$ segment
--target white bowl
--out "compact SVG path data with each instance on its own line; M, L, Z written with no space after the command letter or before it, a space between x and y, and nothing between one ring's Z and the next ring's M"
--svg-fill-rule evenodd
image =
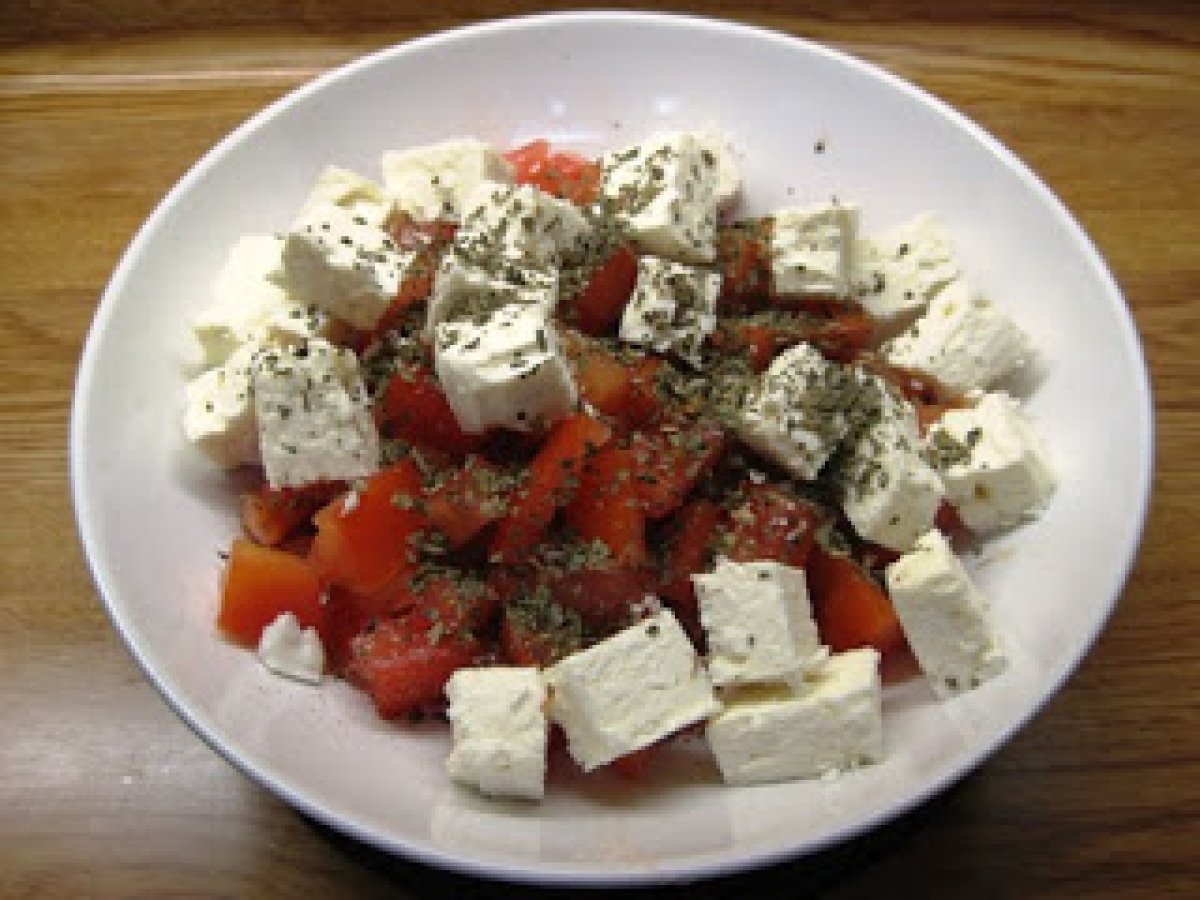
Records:
M1139 344L1121 295L1094 246L1049 190L1003 146L941 102L871 65L804 41L726 22L630 13L582 13L502 21L436 35L377 53L314 81L256 116L209 152L166 197L131 244L100 303L79 371L71 433L71 472L80 533L101 594L129 649L170 704L206 741L253 778L307 813L372 844L431 864L502 878L550 883L632 884L696 878L757 866L819 849L883 822L944 788L990 755L1056 690L1089 647L1115 604L1136 548L1147 502L1152 451L1151 403ZM697 126L713 121L725 126L741 149L748 211L831 194L862 204L868 228L895 223L920 210L936 210L957 240L966 271L1034 337L1042 358L1028 404L1054 458L1062 483L1046 516L989 546L972 565L1007 639L1013 665L1002 677L953 702L937 702L921 680L890 688L885 695L886 762L835 780L736 789L720 786L710 766L683 753L668 777L644 788L561 776L540 807L487 802L454 787L443 775L447 731L378 722L364 696L337 682L313 690L267 675L252 655L219 640L214 629L220 551L237 528L234 489L183 445L179 425L182 379L177 348L230 244L243 232L274 232L292 218L319 168L331 162L376 175L381 151L472 133L506 147L539 136L589 152L636 140L661 126Z

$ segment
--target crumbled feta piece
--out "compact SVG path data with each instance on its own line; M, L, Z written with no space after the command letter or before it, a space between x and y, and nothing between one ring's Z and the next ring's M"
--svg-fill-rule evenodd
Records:
M445 763L447 772L454 781L471 786L488 795L537 800L544 796L547 751L548 723L543 709L547 690L537 667L460 668L449 679L444 690L449 703L447 715L452 727L453 748Z
M771 267L772 286L775 293L791 295L825 295L845 297L852 293L853 273L853 251L856 241L859 213L857 207L831 203L785 209L774 213L768 251Z
M995 308L964 280L957 280L931 299L927 312L910 327L882 346L881 353L890 364L922 372L949 390L964 394L975 389L986 389L1024 363L1032 351L1029 339L1010 318Z
M464 199L462 222L454 243L473 256L500 255L523 267L541 269L559 265L564 255L579 254L591 230L591 226L578 207L529 185L515 186L488 181L482 183Z
M227 468L260 462L258 433L251 387L251 374L257 363L257 356L262 347L248 342L237 348L223 364L207 370L188 383L185 390L184 430L187 438L219 465Z
M272 487L299 486L319 481L348 480L373 474L379 467L379 441L355 354L317 338L297 347L263 349L258 355L250 376L261 456L267 479Z
M905 551L932 526L939 505L945 493L941 479L924 458L915 410L910 403L894 395L879 378L860 371L861 386L852 415L858 424L843 445L839 476L843 486L842 497L843 508L854 529L861 537L894 550Z
M315 308L307 309L291 300L287 293L269 279L272 274L280 268L284 243L282 239L271 235L248 235L240 238L232 247L212 286L212 302L193 319L193 332L201 351L199 363L205 368L221 365L242 345L248 343L271 343L290 344L315 336L327 336L330 331L329 316Z
M660 352L675 351L694 366L699 366L704 339L717 328L716 305L721 286L721 276L716 273L652 256L643 256L638 261L635 287L623 313L619 333L622 341L651 348Z
M618 220L622 222L634 242L645 252L687 263L709 263L715 258L716 217L718 176L717 157L694 135L687 133L666 133L651 138L643 143L607 155L602 161L601 193L614 202Z
M419 220L459 217L466 197L485 181L506 182L511 180L511 167L495 149L478 139L454 139L401 151L384 153L382 167L385 187L399 209Z
M976 533L986 533L1009 528L1042 510L1055 488L1055 478L1041 442L1015 400L1004 393L987 393L973 408L950 410L930 430L926 439L927 453L940 473L950 500L967 528Z
M281 265L271 278L299 305L320 308L361 330L371 329L391 304L414 261L415 253L398 250L388 234L351 211L335 205L318 205L307 210L285 237Z
M584 650L567 656L544 672L550 687L549 717L564 729L570 754L586 772L649 745L715 713L719 708L705 669L681 626L669 610L664 610Z
M734 148L728 135L716 125L708 125L693 134L703 150L709 153L716 159L716 184L714 190L714 198L718 208L723 209L731 206L741 190L742 180Z
M324 650L316 629L312 627L302 628L296 616L289 611L279 615L263 629L257 649L259 659L266 668L277 675L312 684L320 684L324 665Z
M495 425L525 432L569 415L577 406L578 394L568 362L560 350L557 332L538 306L514 303L497 310L480 326L470 319L439 323L435 332L435 371L461 429L469 433L480 433Z
M986 600L972 582L961 562L953 553L945 537L935 528L919 539L915 548L887 567L885 572L888 591L908 643L936 694L944 698L975 687L997 675L1005 668L1006 660L988 620Z
M343 208L373 227L384 229L395 206L378 184L352 171L330 164L320 173L302 209L308 211L331 205Z
M854 258L856 294L861 306L872 316L886 322L891 322L924 309L932 297L958 278L960 271L952 246L935 216L927 213L919 215L881 238L860 240L857 244Z
M501 259L491 260L489 269L482 267L465 254L460 255L452 250L443 257L436 272L427 310L426 327L431 332L442 322L465 319L480 319L507 305L529 306L538 309L543 318L549 317L558 301L558 276L553 270L541 271L530 269L508 260Z
M722 685L785 681L798 675L807 664L820 654L821 646L810 606L804 570L769 561L739 563L720 558L712 573L693 575L701 622L707 635L709 673L714 685Z
M848 412L859 392L860 382L847 367L827 361L813 346L801 343L785 351L774 359L757 386L750 391L736 416L735 429L746 444L799 479L814 480L849 429Z
M809 672L804 682L794 685L760 685L742 689L707 723L706 736L726 783L749 784L817 777L880 761L883 751L881 692L877 652L869 648L831 655Z

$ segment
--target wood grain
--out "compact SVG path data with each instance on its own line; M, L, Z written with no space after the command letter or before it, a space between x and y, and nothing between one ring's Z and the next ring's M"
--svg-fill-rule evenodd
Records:
M103 0L0 5L0 399L0 483L7 506L0 537L0 896L158 897L163 896L526 896L529 892L474 881L391 859L310 823L233 770L180 724L131 663L101 611L77 543L68 492L66 426L75 368L99 294L128 240L162 194L216 140L263 105L327 68L377 47L450 25L546 7L507 0L410 3ZM821 894L841 898L920 894L941 897L1187 897L1200 895L1200 561L1193 547L1200 481L1200 22L1193 4L872 2L859 4L711 3L641 5L733 16L831 43L889 68L958 106L1025 158L1070 206L1108 257L1143 337L1154 385L1158 432L1155 496L1139 560L1109 629L1067 688L1004 750L947 794L878 832L814 859L692 888L693 897Z

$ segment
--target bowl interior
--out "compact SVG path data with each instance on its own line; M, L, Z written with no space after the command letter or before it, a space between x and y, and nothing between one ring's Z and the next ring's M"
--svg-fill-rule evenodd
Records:
M382 52L317 81L254 118L206 156L169 195L132 244L101 303L81 365L72 426L72 475L81 533L101 594L130 649L168 700L217 750L297 806L382 847L461 870L538 881L643 882L713 874L816 849L903 810L967 771L1033 713L1085 652L1114 604L1136 547L1148 490L1151 426L1144 362L1122 298L1092 245L1047 189L1006 150L944 105L868 65L810 44L732 24L671 17L595 13L513 20L449 33ZM1045 517L987 546L970 564L993 605L1013 661L1007 675L951 703L939 703L919 680L886 690L886 762L839 780L739 789L723 788L698 747L681 747L669 776L638 787L561 776L541 806L485 802L453 787L441 773L449 735L442 729L400 727L378 722L364 697L338 683L311 690L267 675L252 656L217 639L214 629L220 551L236 529L236 490L185 446L180 433L183 336L230 244L244 232L275 232L291 220L319 169L332 162L376 177L382 151L471 134L505 147L538 136L590 153L636 140L659 127L718 123L734 137L745 175L744 207L751 212L832 195L862 205L867 230L893 224L920 210L937 210L957 242L965 270L1033 336L1041 354L1029 386L1029 408L1052 453L1062 484Z

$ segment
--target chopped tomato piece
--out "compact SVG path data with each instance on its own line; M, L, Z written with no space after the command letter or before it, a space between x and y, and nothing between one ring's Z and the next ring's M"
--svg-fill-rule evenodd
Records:
M604 543L618 566L641 566L646 559L645 527L646 521L635 476L639 467L632 452L621 447L609 446L599 451L585 463L577 492L564 511L566 520L579 536L586 541L598 540Z
M282 550L258 545L248 540L238 538L233 541L223 579L221 602L217 623L221 631L231 640L249 647L257 646L265 627L281 614L288 612L294 614L302 627L317 627L322 624L321 585L317 573L307 560Z
M275 489L266 484L254 491L241 495L240 515L244 532L257 543L268 546L278 546L297 534L304 526L310 523L314 513L346 488L343 483L319 483L302 487Z
M381 395L376 407L376 416L382 433L389 437L400 438L418 446L443 452L459 459L480 447L482 438L462 431L446 398L431 369L422 365L415 365L393 375Z
M582 347L572 355L576 380L580 394L591 406L607 416L624 419L630 414L634 391L633 372L602 347Z
M530 184L554 196L582 205L592 202L598 195L600 172L599 163L570 152L551 152L549 143L544 140L535 140L504 155L505 159L514 166L514 180L519 184Z
M387 230L400 250L428 251L434 255L452 242L459 224L452 219L418 220L407 212L399 211L393 215L387 224Z
M767 219L743 221L719 228L717 235L718 264L722 275L722 288L719 302L722 314L732 310L752 308L761 305L769 290L771 277L768 251L770 223Z
M862 647L872 647L885 655L903 645L903 633L891 602L883 589L851 557L817 546L811 556L807 572L814 614L822 640L836 652Z
M511 495L506 515L499 520L490 547L490 559L501 564L522 562L532 548L536 545L554 517L556 509L570 499L587 457L609 441L612 432L608 426L584 414L575 414L555 424L531 464L526 482Z
M955 506L948 501L943 500L936 511L934 524L947 538L952 544L966 537L968 530Z
M656 754L657 744L653 744L638 750L633 751L617 758L608 764L608 768L621 777L633 781L642 781L646 779Z
M398 612L394 605L396 599L394 591L387 588L368 595L357 593L335 585L328 589L324 611L325 619L321 634L326 653L327 664L331 672L341 675L352 657L352 646L354 640L380 618Z
M389 331L398 327L416 304L420 303L429 297L433 285L432 267L427 271L421 271L408 277L402 281L396 295L373 328L370 337L365 343L368 345Z
M643 617L641 611L646 595L654 592L654 578L651 573L625 568L574 571L562 574L549 580L550 597L561 607L578 613L584 624L594 633L603 635L614 633Z
M625 424L630 427L640 427L657 419L662 415L664 404L658 390L658 379L660 368L666 364L659 358L647 355L629 366L630 380L630 395L627 407L627 411L623 417Z
M665 559L659 592L666 600L694 642L702 637L697 600L691 576L708 570L713 552L713 546L723 515L721 508L712 501L701 499L691 502L682 508L676 516L677 528Z
M428 522L418 509L421 492L420 473L412 462L405 460L368 478L361 489L338 498L318 512L314 519L317 529L311 556L320 572L331 582L362 594L370 594L416 563L416 541Z
M727 557L736 562L771 560L795 567L803 567L813 547L817 527L824 518L824 512L815 504L795 497L777 486L748 484L743 486L744 500L729 513Z
M446 536L450 549L458 549L472 540L485 528L504 514L508 480L500 470L480 457L470 456L461 468L454 471L439 485L430 491L425 502L426 513L432 526Z
M592 335L601 335L611 333L619 321L633 291L637 277L637 257L628 246L620 246L594 271L581 293L575 297L572 306L575 323L581 332Z
M652 431L634 433L629 440L637 468L636 485L648 518L654 520L662 518L679 508L700 478L716 464L725 447L725 432L715 421L701 419L694 422L667 423Z
M505 606L500 627L500 648L502 656L514 665L549 666L566 656L585 647L586 641L582 619L577 612L565 609L553 601L546 585L539 585L531 590L521 591Z

